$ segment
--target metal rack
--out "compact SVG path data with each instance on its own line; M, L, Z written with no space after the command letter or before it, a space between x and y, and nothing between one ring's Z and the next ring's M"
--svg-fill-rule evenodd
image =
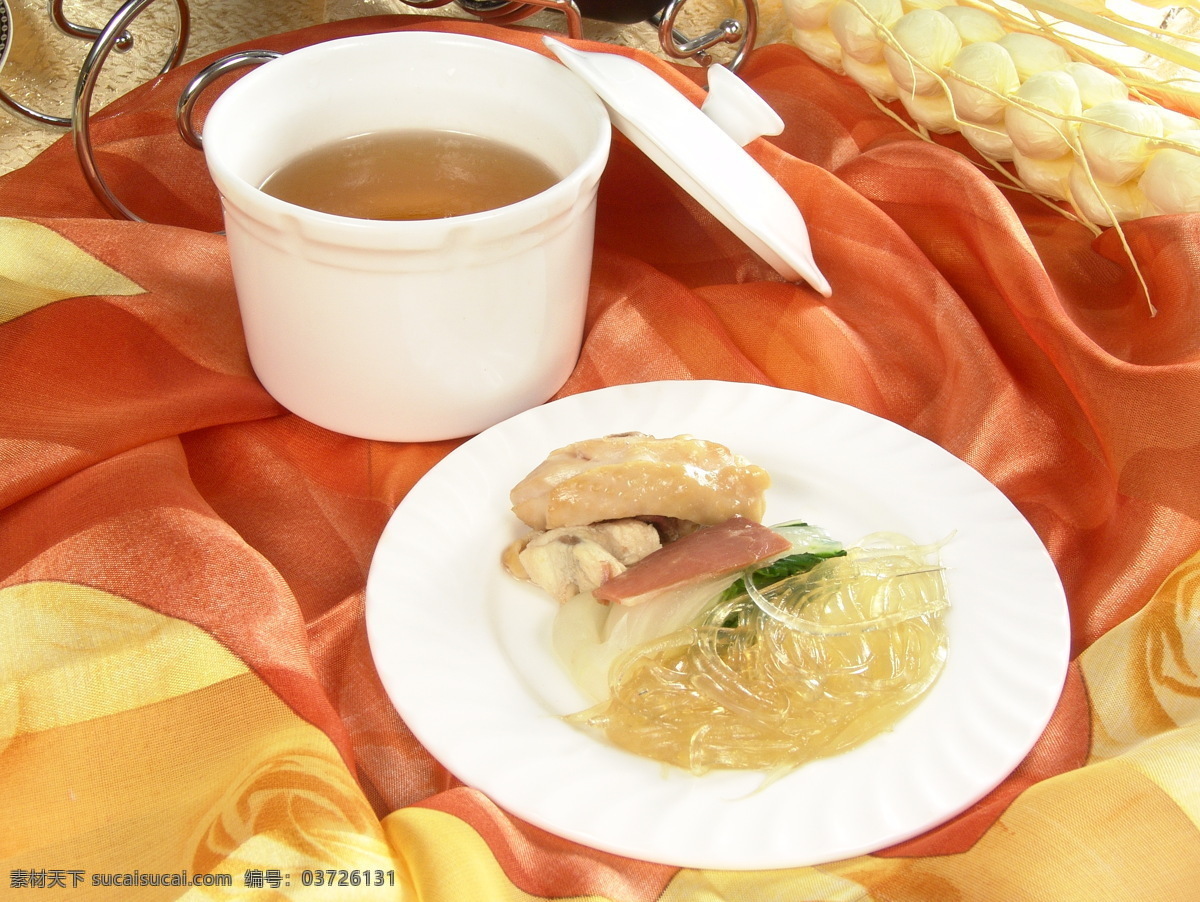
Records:
M77 24L69 19L65 12L63 0L52 0L48 5L48 15L57 29L67 36L93 42L92 51L80 74L81 83L91 67L99 69L94 63L88 64L99 53L101 63L111 50L126 52L132 48L134 40L127 30L127 24L140 14L150 2L127 3L115 14L112 21L120 19L124 24L109 35L109 29L98 29ZM39 125L71 130L74 116L58 116L33 108L0 89L0 106L22 118ZM180 63L186 51L190 30L190 16L186 0L173 0L179 9L179 23L173 47L159 74L165 73ZM7 47L11 36L11 15L6 0L0 0L0 69L4 64ZM96 79L92 76L92 87Z
M584 18L623 23L648 22L655 26L662 51L669 58L708 66L714 62L711 51L720 46L733 47L732 57L725 65L736 72L756 43L758 24L757 0L742 0L745 20L725 19L708 33L690 38L679 31L678 19L688 0L452 0L401 0L413 9L432 10L452 5L481 20L502 25L514 24L549 9L564 15L568 37L582 38ZM64 12L64 0L50 0L47 11L55 27L65 35L92 42L78 73L70 116L57 116L24 104L0 88L0 105L13 114L39 125L71 131L82 171L92 191L111 213L122 218L140 221L109 189L96 165L89 127L91 102L103 65L113 51L127 52L135 41L128 28L156 0L126 0L103 28L97 29L73 23ZM187 0L171 0L176 6L178 23L172 47L158 74L164 74L180 64L186 54L190 32L191 15ZM11 37L11 16L7 0L0 0L0 69L4 64Z

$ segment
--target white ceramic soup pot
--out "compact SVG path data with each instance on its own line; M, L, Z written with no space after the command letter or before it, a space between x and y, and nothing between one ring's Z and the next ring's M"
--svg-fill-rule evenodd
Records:
M358 437L395 441L426 441L468 436L550 398L568 378L580 352L591 267L597 184L608 157L611 125L604 105L580 79L558 63L527 49L466 35L409 31L333 40L278 56L250 72L218 96L202 127L206 162L222 200L235 286L251 363L262 384L285 408L322 427ZM498 140L532 153L562 176L551 188L517 203L480 213L420 221L363 220L321 213L266 195L259 186L282 165L312 149L355 134L412 129L452 130Z

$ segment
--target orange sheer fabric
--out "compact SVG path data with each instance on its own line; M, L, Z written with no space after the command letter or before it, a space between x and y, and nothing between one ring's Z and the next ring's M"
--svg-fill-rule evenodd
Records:
M1188 716L1162 702L1155 685L1199 695L1200 638L1186 630L1187 591L1159 589L1185 583L1200 541L1199 218L1179 215L1131 223L1125 232L1158 313L1153 317L1132 264L1112 230L1097 237L1030 198L999 190L962 147L921 142L874 107L851 81L819 68L794 48L778 45L757 50L742 73L786 118L786 132L749 149L794 197L807 217L816 259L835 289L831 299L784 281L619 136L600 193L596 254L584 351L562 395L624 382L697 378L762 382L828 397L881 415L939 443L984 473L1018 506L1047 544L1068 590L1076 659L1055 718L1026 762L993 794L945 826L879 856L825 872L896 899L1010 898L973 889L950 855L999 874L1010 851L992 824L1027 789L1162 806L1164 830L1196 831L1195 810L1168 789L1106 783L1092 740L1101 727L1116 756L1139 736L1171 735ZM374 542L405 491L457 443L405 445L366 442L326 432L284 412L255 381L243 344L215 193L200 155L175 132L174 103L200 61L137 90L97 117L93 126L100 165L119 197L152 224L113 221L89 193L66 139L0 183L0 216L7 217L0 283L10 295L0 310L0 591L57 599L50 586L80 586L187 625L246 669L301 721L326 736L333 753L306 752L324 768L342 766L384 826L350 817L373 855L407 857L395 844L472 828L498 863L508 894L664 899L694 878L585 849L513 819L445 773L413 739L385 696L370 660L363 623L363 588ZM279 51L360 31L419 27L462 30L538 48L531 31L406 16L347 21L254 42ZM223 753L209 748L209 768L170 770L170 789L147 771L136 789L148 798L188 791L221 795ZM13 729L6 755L28 755L34 769L63 766L28 725ZM1098 719L1092 685L1103 676L1107 699L1127 698L1138 729ZM53 820L0 848L11 871L56 829ZM696 73L639 56L697 101ZM77 253L100 267L86 285L57 286ZM447 888L415 852L406 865L413 886ZM171 731L164 695L129 708ZM731 898L777 885L778 875L760 875L719 891ZM240 702L269 707L270 701L243 687L202 716ZM117 759L134 753L108 729L94 741ZM77 635L90 627L65 603L47 603ZM1053 829L1013 816L1031 845ZM298 786L318 772L299 759L293 774ZM1157 617L1129 620L1158 596ZM907 877L886 862L915 856ZM815 876L792 875L795 898ZM209 833L207 867L222 859ZM132 838L108 857L134 856ZM1133 852L1115 868L1138 869ZM20 595L20 611L43 611Z

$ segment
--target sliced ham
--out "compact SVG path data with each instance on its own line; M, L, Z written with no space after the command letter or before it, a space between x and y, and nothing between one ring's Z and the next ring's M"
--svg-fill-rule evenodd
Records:
M780 554L792 548L789 540L765 526L744 517L736 516L719 524L698 530L664 546L595 589L593 595L598 599L628 606L640 604L666 591L739 570Z

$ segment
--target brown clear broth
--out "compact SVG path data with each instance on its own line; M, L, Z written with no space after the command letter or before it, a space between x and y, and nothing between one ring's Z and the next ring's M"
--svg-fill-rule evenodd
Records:
M442 218L484 211L515 203L543 191L559 180L552 168L532 154L498 141L458 132L430 130L370 133L343 139L306 152L280 167L260 186L264 192L291 203L327 213L356 218L378 220L416 220Z

